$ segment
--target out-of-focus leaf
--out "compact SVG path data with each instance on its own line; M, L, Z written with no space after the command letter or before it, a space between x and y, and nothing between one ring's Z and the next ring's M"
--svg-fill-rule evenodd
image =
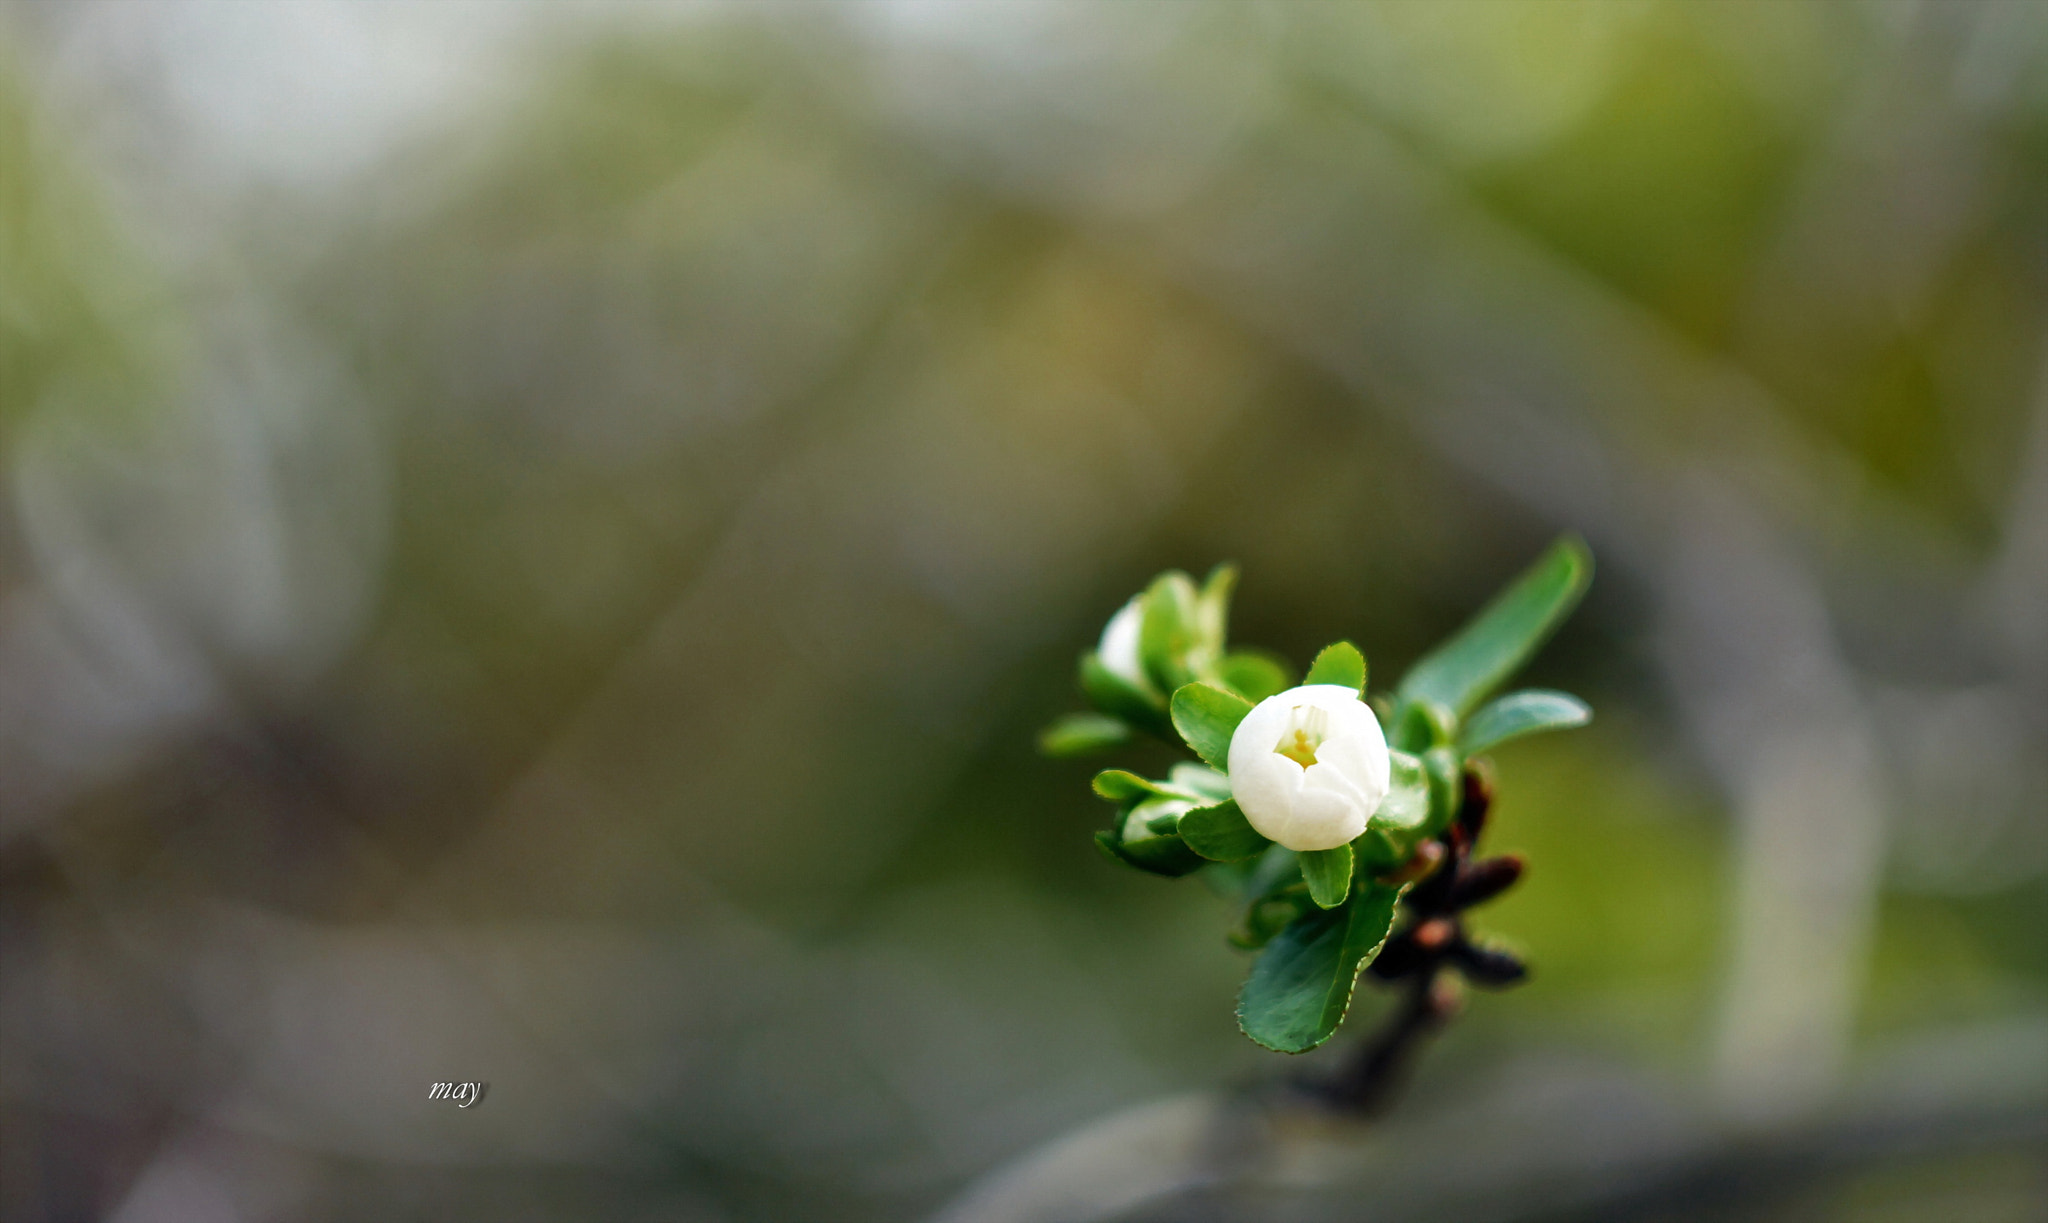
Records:
M1354 876L1374 877L1394 871L1405 863L1412 854L1412 847L1407 844L1409 838L1403 837L1400 844L1383 828L1369 824L1366 832L1351 842L1354 859Z
M1260 1045L1281 1052L1298 1053L1319 1046L1333 1034L1347 1012L1358 974L1386 941L1400 889L1364 883L1349 901L1333 909L1311 911L1298 918L1264 947L1240 995L1238 1018L1242 1032Z
M1083 691L1100 712L1119 719L1131 725L1157 733L1165 729L1165 720L1156 697L1143 691L1109 669L1094 652L1083 655L1080 666L1080 681Z
M1206 866L1206 860L1195 854L1176 836L1149 837L1138 841L1122 841L1115 832L1103 831L1094 835L1097 845L1119 862L1145 872L1170 878L1178 878Z
M1299 857L1295 851L1273 843L1263 854L1252 860L1240 893L1244 906L1239 922L1227 937L1233 945L1249 950L1262 947L1290 923L1314 906L1299 867Z
M1120 719L1093 713L1075 713L1062 716L1040 734L1039 748L1044 755L1059 758L1077 757L1093 754L1128 743L1133 735L1130 726Z
M1505 695L1481 708L1460 731L1459 748L1466 755L1476 754L1523 735L1579 727L1591 722L1592 711L1586 703L1571 694L1552 690L1524 690Z
M1348 844L1325 850L1304 851L1300 854L1303 876L1317 905L1325 909L1334 908L1343 902L1350 889L1353 864L1352 850Z
M1253 829L1234 800L1190 810L1180 820L1179 831L1184 841L1196 852L1206 858L1221 862L1230 862L1251 858L1263 852L1273 842Z
M1594 560L1582 539L1569 534L1552 545L1548 551L1452 638L1413 666L1398 689L1404 700L1434 702L1462 718L1529 658L1575 608L1591 580Z
M1130 774L1108 771L1098 777L1098 794L1106 789L1121 794L1140 793L1146 796L1130 807L1119 830L1097 833L1096 841L1120 860L1146 872L1177 878L1200 868L1207 861L1188 848L1176 831L1178 819L1193 805L1186 799L1157 793L1157 787Z
M1215 801L1227 800L1233 795L1227 776L1206 766L1189 762L1182 762L1174 765L1169 773L1169 783L1172 788L1191 795Z
M1324 648L1316 657L1303 681L1304 684L1328 684L1348 687L1362 694L1367 679L1367 662L1355 645L1347 641L1339 641Z
M1199 596L1189 575L1174 569L1158 576L1146 592L1140 635L1140 659L1148 678L1163 691L1171 692L1195 679L1190 657L1199 647Z
M1395 749L1419 754L1438 746L1449 744L1454 740L1456 719L1449 709L1434 702L1404 699L1395 707L1393 723L1387 727L1389 743Z
M1423 754L1422 763L1429 793L1429 814L1421 830L1425 836L1437 835L1450 826L1456 818L1463 797L1462 762L1457 752L1447 747L1437 747Z
M1229 745L1236 727L1250 711L1251 705L1241 697L1209 684L1197 682L1187 684L1175 691L1171 704L1173 724L1189 747L1205 762L1219 771L1226 771Z
M1196 626L1203 650L1212 658L1222 651L1227 637L1229 604L1239 577L1239 570L1235 564L1223 563L1214 567L1206 577L1197 599Z
M1371 818L1370 825L1394 834L1397 844L1401 834L1422 827L1428 820L1431 805L1428 775L1420 758L1398 750L1390 751L1390 790Z
M1194 807L1194 803L1184 798L1161 796L1146 799L1132 806L1127 813L1122 831L1125 845L1156 836L1178 835L1178 824L1182 815Z
M1292 673L1286 664L1275 656L1256 650L1238 650L1224 656L1217 667L1217 676L1223 683L1254 704L1293 686Z
M1154 796L1171 793L1155 783L1126 770L1110 769L1098 773L1092 781L1092 788L1098 796L1115 803L1126 805Z

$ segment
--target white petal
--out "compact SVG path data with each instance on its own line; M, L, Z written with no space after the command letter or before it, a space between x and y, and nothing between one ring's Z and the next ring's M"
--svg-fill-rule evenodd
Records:
M1364 807L1368 816L1379 806L1389 790L1388 754L1382 738L1355 733L1348 735L1331 737L1317 751L1318 764L1309 772L1333 774L1342 778L1344 785Z
M1330 790L1304 787L1296 797L1293 814L1283 836L1273 838L1286 847L1300 851L1332 849L1345 844L1364 832L1368 817L1360 805L1348 797Z
M1098 646L1097 654L1107 671L1149 692L1151 686L1143 672L1140 653L1143 595L1132 597L1107 623Z
M1293 818L1296 801L1303 784L1303 768L1293 761L1270 751L1253 753L1244 762L1236 762L1230 774L1233 796L1253 828L1270 839L1282 842Z

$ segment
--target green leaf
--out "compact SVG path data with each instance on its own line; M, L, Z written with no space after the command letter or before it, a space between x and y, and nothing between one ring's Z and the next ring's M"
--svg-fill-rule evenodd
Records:
M1252 862L1239 894L1244 906L1237 926L1228 935L1229 941L1238 947L1254 950L1262 946L1299 916L1313 907L1300 867L1297 852L1274 843Z
M1214 805L1194 808L1183 815L1179 823L1179 834L1188 846L1203 857L1217 862L1232 862L1251 858L1263 852L1273 842L1253 829L1234 800Z
M1315 903L1328 910L1342 904L1349 892L1353 865L1352 850L1348 844L1332 849L1300 852L1300 856L1303 874Z
M1080 665L1080 683L1084 692L1100 712L1141 728L1156 731L1164 728L1160 699L1110 670L1094 652L1083 656Z
M1177 835L1179 818L1195 805L1185 798L1161 796L1149 798L1134 805L1126 813L1123 835L1126 844L1154 836Z
M1388 729L1389 745L1398 750L1419 753L1452 742L1455 734L1455 718L1450 710L1433 702L1403 699L1396 707L1392 724Z
M1227 757L1231 738L1238 724L1251 711L1251 705L1239 696L1209 684L1197 682L1187 684L1175 691L1171 703L1171 713L1173 724L1189 747L1206 763L1220 771L1227 771Z
M1198 594L1190 577L1182 571L1172 570L1158 576L1145 594L1139 649L1141 663L1147 676L1161 691L1171 692L1195 679L1190 656L1200 645Z
M1085 756L1128 743L1133 735L1130 726L1122 720L1097 713L1074 713L1061 717L1043 731L1039 738L1039 748L1044 755L1060 758Z
M1268 944L1258 958L1240 994L1238 1017L1241 1030L1256 1043L1279 1052L1299 1053L1323 1044L1335 1031L1347 1011L1359 971L1375 956L1390 932L1399 888L1365 883L1349 901L1336 909L1311 911L1298 918Z
M1398 750L1391 750L1390 755L1390 790L1370 819L1370 826L1391 833L1398 849L1402 834L1425 826L1431 812L1431 797L1427 772L1420 758Z
M1182 793L1216 802L1231 798L1232 792L1228 779L1225 775L1204 765L1188 762L1180 762L1171 767L1169 774L1169 786Z
M1323 649L1317 656L1303 681L1304 684L1330 684L1348 687L1362 694L1366 682L1367 666L1365 658L1355 645L1347 641L1339 641Z
M1095 836L1097 845L1122 863L1147 872L1167 877L1180 877L1203 867L1207 861L1189 849L1173 829L1177 816L1189 807L1187 800L1155 797L1136 804L1125 816L1121 829L1099 832Z
M1369 825L1367 831L1352 842L1355 876L1373 877L1394 871L1406 862L1412 853L1412 847L1404 847L1407 838L1403 837L1404 845L1397 845L1384 828Z
M1256 650L1239 650L1223 656L1217 668L1217 679L1254 704L1293 686L1292 673L1286 664L1275 656Z
M1522 690L1499 698L1479 710L1460 731L1459 750L1467 755L1480 753L1512 739L1535 733L1579 727L1591 722L1592 711L1586 703L1571 694L1552 690Z
M1239 577L1239 570L1235 564L1223 563L1214 567L1206 577L1198 596L1196 622L1199 635L1206 650L1212 657L1223 649L1227 636L1229 605Z
M1420 831L1426 836L1435 836L1447 829L1456 818L1463 799L1462 762L1456 752L1445 746L1427 751L1421 758L1429 793L1429 815Z
M1147 872L1171 878L1177 878L1193 872L1208 864L1205 860L1188 848L1177 835L1168 835L1122 841L1118 855L1131 865Z
M1113 769L1100 772L1092 779L1091 787L1098 796L1117 804L1126 805L1154 796L1168 793L1155 783L1125 770Z
M1301 877L1297 852L1277 844L1272 845L1258 858L1252 871L1247 878L1242 897L1247 902L1268 898L1289 888L1306 889Z
M1593 559L1583 540L1572 534L1560 538L1540 559L1448 641L1413 666L1400 685L1400 695L1408 700L1435 702L1462 718L1529 658L1574 609L1592 579Z

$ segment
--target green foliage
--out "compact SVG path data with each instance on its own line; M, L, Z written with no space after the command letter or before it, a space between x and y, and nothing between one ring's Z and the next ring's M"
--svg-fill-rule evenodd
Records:
M1390 753L1390 789L1386 798L1372 817L1371 826L1398 837L1406 836L1429 823L1432 801L1428 773L1421 758L1396 750Z
M1332 849L1305 851L1300 854L1302 872L1312 898L1318 906L1328 909L1342 904L1350 890L1353 867L1353 856L1350 844L1345 844Z
M1294 920L1313 907L1300 867L1299 854L1275 843L1254 860L1238 891L1243 907L1237 924L1227 937L1232 944L1246 950L1255 950L1263 946Z
M1191 750L1214 769L1227 772L1227 759L1231 738L1238 725L1251 710L1251 705L1239 696L1205 683L1189 683L1175 692L1172 703L1172 717L1174 725Z
M1140 658L1146 676L1161 690L1169 693L1194 680L1196 661L1207 645L1202 633L1203 613L1200 596L1188 575L1176 570L1160 575L1148 589L1143 606L1139 644Z
M1115 747L1127 745L1132 740L1132 730L1128 723L1116 718L1096 713L1073 713L1058 719L1041 734L1038 745L1044 754L1057 758L1077 757L1097 754Z
M1592 556L1583 541L1572 535L1558 540L1543 556L1446 643L1415 664L1398 687L1403 702L1437 704L1461 719L1531 657L1574 609L1590 583L1593 570Z
M1083 656L1080 666L1080 677L1082 689L1102 714L1157 735L1165 725L1159 696L1111 671L1095 653Z
M1181 819L1179 831L1188 846L1203 857L1218 862L1233 862L1253 858L1273 843L1252 828L1235 801L1226 801L1217 805L1192 809Z
M1227 650L1228 603L1238 576L1234 566L1218 566L1199 588L1180 570L1162 574L1120 615L1137 616L1136 658L1130 656L1131 619L1113 621L1100 649L1082 659L1081 684L1096 710L1058 719L1040 739L1047 755L1080 755L1124 745L1141 731L1190 750L1200 760L1176 762L1163 782L1117 768L1098 772L1092 788L1118 810L1118 822L1095 839L1111 859L1153 874L1175 878L1197 872L1240 907L1228 941L1260 954L1240 996L1239 1022L1247 1036L1269 1049L1298 1053L1325 1042L1343 1019L1358 975L1386 941L1407 883L1446 857L1447 838L1466 794L1469 755L1524 735L1585 724L1591 713L1576 697L1548 691L1519 691L1472 710L1532 655L1576 605L1591 577L1591 556L1575 537L1564 537L1452 638L1417 663L1394 694L1368 694L1366 656L1350 641L1335 642L1318 653L1303 683L1346 687L1367 701L1387 732L1389 787L1357 838L1335 848L1299 851L1274 843L1255 829L1236 800L1227 772L1231 740L1255 703L1285 691L1291 674L1280 660L1256 650Z
M1590 707L1572 694L1548 690L1523 690L1503 696L1480 709L1460 731L1458 749L1465 755L1476 755L1517 737L1546 731L1576 728L1588 724L1593 716Z
M1305 913L1269 942L1258 958L1239 998L1238 1018L1241 1031L1260 1045L1279 1052L1300 1053L1321 1045L1333 1034L1347 1012L1358 974L1384 944L1392 926L1399 889L1376 885L1360 889L1352 899L1336 908Z
M1304 684L1326 684L1345 686L1363 694L1367 677L1367 665L1363 654L1349 641L1340 641L1324 648L1317 656L1304 680Z
M1258 650L1237 650L1220 659L1216 677L1238 694L1253 704L1294 686L1291 669L1276 656Z
M1204 866L1204 860L1190 850L1175 836L1153 836L1132 841L1119 839L1113 832L1098 832L1095 837L1096 843L1114 859L1145 872L1171 878L1179 878Z

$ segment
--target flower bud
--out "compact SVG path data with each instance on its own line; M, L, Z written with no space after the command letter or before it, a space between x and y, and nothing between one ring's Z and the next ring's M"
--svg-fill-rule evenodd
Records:
M1127 602L1107 623L1098 644L1097 655L1105 669L1141 692L1151 693L1155 689L1144 673L1140 653L1140 645L1145 596L1141 593Z
M1261 701L1238 724L1228 750L1228 770L1234 797L1253 829L1284 846L1299 851L1334 849L1360 836L1390 789L1390 759L1384 734L1372 711L1349 686L1319 684L1300 686Z

